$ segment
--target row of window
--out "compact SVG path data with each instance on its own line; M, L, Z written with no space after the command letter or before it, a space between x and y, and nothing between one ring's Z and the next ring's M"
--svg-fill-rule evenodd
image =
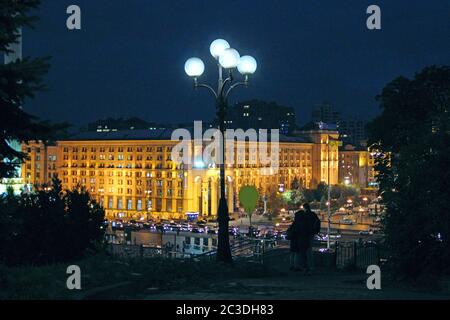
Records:
M26 151L29 155L32 151L34 149L31 147L27 147ZM34 148L36 153L40 153L41 148L40 147L36 147Z
M152 187L150 186L163 187L164 185L164 181L162 180L146 180L145 182L146 186ZM113 180L115 179L108 179L108 184L111 185L124 185L124 180L120 179L116 181ZM138 180L133 183L133 180L126 180L126 185L131 186L135 183L138 187L143 185L143 181L142 180ZM175 184L170 180L166 181L165 180L165 185L170 188L174 186ZM77 178L73 178L72 182L73 181L80 181L81 183L85 184L87 180L86 178L82 178L79 180ZM183 186L183 182L179 180L176 184L178 188L182 188ZM96 178L90 178L89 181L92 185L96 183ZM99 182L102 186L104 183L105 179L101 178L100 177ZM67 179L67 183L68 182L68 178L64 178Z
M98 147L98 151L101 152L106 152L107 149L109 153L110 152L123 152L124 152L125 149L127 152L143 152L144 150L147 152L154 152L156 149L156 152L164 152L162 151L170 152L172 151L172 147L125 147L127 148L121 147L108 147ZM97 147L63 147L63 152L66 153L70 151L71 152L75 153L80 151L84 153L88 152L88 150L91 152L97 152Z
M135 152L139 153L144 152L172 152L172 146L148 147L116 147L110 146L112 147L89 147L91 148L85 147L63 147L63 152L66 153L70 152L75 153L79 152L86 153L89 151L92 153L97 152L124 152L125 150L130 153ZM294 153L299 154L303 153L304 154L310 155L310 153L304 150L286 149L282 149L281 152L284 153L289 153L293 154ZM248 154L250 147L246 146L242 148L237 145L236 149L238 153L243 152L247 152ZM36 148L36 152L38 153L40 152L40 148ZM28 148L27 152L31 152L31 148Z
M78 155L72 155L70 158L68 154L64 154L63 156L63 160L69 160L69 158L73 160L87 160L88 156L84 154L82 154L79 158ZM99 154L98 156L99 160L115 160L115 155L113 154L109 154L106 158L106 154ZM126 157L122 154L118 154L117 156L117 160L125 160L129 161L133 161L134 158L133 155L127 155ZM165 157L161 155L157 155L156 158L157 161L168 161L172 161L171 157L171 153ZM137 155L135 159L138 161L141 161L145 158L141 155ZM88 158L91 160L95 160L97 159L97 155L93 154ZM153 156L147 156L146 159L148 161L154 161ZM36 159L37 159L38 155L37 154ZM56 155L55 157L54 155L55 159L56 161Z
M128 171L117 171L116 174L117 177L123 177L132 178L133 176L136 178L162 178L164 177L169 179L174 178L183 179L184 175L180 172L175 172L171 171L167 172L163 171L163 172L159 171L155 174L151 172L134 172ZM69 171L67 170L63 170L62 173L63 176L74 175L87 176L88 174L92 177L96 176L103 177L105 176L110 177L114 177L114 171L93 171L79 170L81 171L73 170ZM163 173L167 173L164 176Z
M77 163L71 163L70 166L67 162L62 165L63 168L71 167L90 168L109 168L142 169L168 169L168 170L172 169L183 170L184 167L182 163L174 167L173 165L169 164L163 165L162 163L158 163L153 165L151 164L147 164L143 167L142 163L137 163L134 165L130 163L126 164L120 163L116 165L112 163L106 164L104 163L92 164L80 163L79 167Z
M141 188L136 188L136 195L142 195L162 197L164 196L171 197L177 196L178 197L183 197L183 189L178 189L175 193L173 189L166 186L166 191L164 194L163 189L156 189L155 196L152 191L148 189L144 190ZM127 195L132 195L134 188L126 188L118 187L117 190L117 194L125 194L125 190ZM79 180L75 178L71 180L74 185L80 183L81 185L85 185L87 181ZM107 193L114 194L116 188L112 187L107 187ZM92 186L88 190L92 193L96 193L96 188ZM100 185L98 189L99 192L103 192L105 190L103 186L104 185ZM68 184L70 179L64 178L62 183Z
M156 199L154 206L152 200L146 200L138 199L134 201L132 199L128 199L124 202L122 198L118 198L115 203L113 197L108 197L108 201L107 208L110 209L124 210L151 211L155 210L157 212L161 212L163 208L162 203L163 205L163 199ZM172 200L166 200L165 202L166 206L164 211L173 212ZM183 212L183 204L182 200L176 200L176 208L178 212ZM100 200L100 205L104 206L103 199L102 197Z

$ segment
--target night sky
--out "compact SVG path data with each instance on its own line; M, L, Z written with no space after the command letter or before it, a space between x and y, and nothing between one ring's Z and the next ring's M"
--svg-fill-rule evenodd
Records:
M65 120L78 125L101 118L138 116L149 121L164 122L183 122L197 120L210 120L214 115L212 96L205 90L193 91L190 79L184 74L184 61L193 55L202 58L206 65L204 81L216 81L217 71L209 51L209 43L216 38L224 38L243 55L251 54L258 60L258 69L249 89L241 88L231 96L230 103L251 98L273 101L295 108L299 125L309 120L312 104L328 101L347 116L368 119L376 115L379 109L374 98L386 83L400 75L410 77L427 65L436 64L450 64L450 0L421 1L309 0L300 1L248 0L233 1L101 0L44 0L37 14L40 18L34 30L24 30L24 55L39 56L52 56L51 69L45 79L48 89L25 103L26 110L43 118L58 121ZM72 4L80 5L82 13L82 31L69 31L66 27L66 7ZM380 5L382 12L382 30L371 31L366 28L366 8L372 4Z

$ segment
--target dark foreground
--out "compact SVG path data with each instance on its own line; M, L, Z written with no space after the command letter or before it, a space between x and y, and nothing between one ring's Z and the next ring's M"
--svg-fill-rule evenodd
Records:
M450 299L450 282L448 278L440 281L440 288L421 289L391 281L382 272L381 290L368 290L366 284L367 276L365 270L345 271L318 269L310 276L288 271L288 256L286 251L280 251L267 258L263 264L247 261L238 261L231 266L218 263L214 261L200 261L192 259L176 260L156 258L143 260L123 261L102 255L92 256L77 263L81 269L81 290L67 290L66 285L67 276L66 269L69 264L39 267L6 268L0 266L0 299L178 299L182 300L229 299L408 299Z

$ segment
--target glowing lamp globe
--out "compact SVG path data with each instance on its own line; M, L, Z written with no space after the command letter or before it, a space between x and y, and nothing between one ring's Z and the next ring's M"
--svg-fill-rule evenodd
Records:
M239 72L243 75L248 75L252 74L256 71L257 67L257 63L255 59L251 56L245 55L240 58L240 61L237 67Z
M240 60L240 56L237 50L230 48L223 50L223 52L219 58L219 62L222 67L226 69L236 68Z
M225 40L221 39L217 39L213 41L210 46L210 52L212 56L216 59L218 59L223 52L230 47L229 43Z
M202 75L204 71L205 67L203 62L201 59L194 57L188 59L185 63L184 67L186 74L190 77L198 77Z

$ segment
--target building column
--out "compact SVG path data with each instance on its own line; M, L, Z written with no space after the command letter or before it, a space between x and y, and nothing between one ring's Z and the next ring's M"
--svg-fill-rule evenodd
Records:
M208 181L202 181L201 186L202 204L202 210L201 214L203 215L207 215L208 213Z
M218 211L217 212L218 208L218 180L216 179L212 179L211 182L211 211L212 215L216 216Z
M234 210L234 190L232 182L227 182L227 193L228 209L229 213L233 212Z

